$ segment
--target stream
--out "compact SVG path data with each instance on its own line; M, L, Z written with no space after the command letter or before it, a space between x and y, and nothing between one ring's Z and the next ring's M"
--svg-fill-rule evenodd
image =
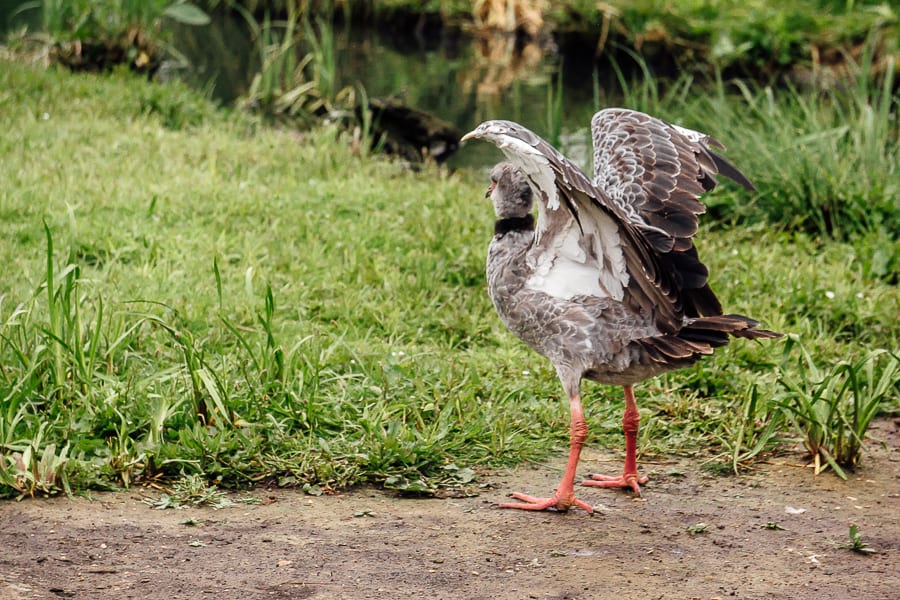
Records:
M320 37L331 57L335 92L347 86L364 89L368 98L395 97L408 106L433 114L466 132L485 120L499 118L517 121L548 139L579 164L587 167L590 145L588 123L598 107L616 105L612 85L594 85L593 47L569 43L562 52L551 39L538 44L507 34L479 35L451 28L412 23L377 26L352 23L329 25ZM212 22L206 26L189 26L163 20L163 35L173 60L166 61L158 76L162 79L177 78L205 91L221 105L230 105L247 92L261 60L247 20L238 12L212 14ZM19 0L0 0L0 34L26 25L31 32L39 29L40 15L38 8L20 9L30 3ZM449 159L450 168L491 165L501 155L490 144L470 144ZM561 112L551 117L555 97L561 100ZM614 81L613 73L600 73L599 79L608 83ZM311 50L301 42L298 59Z
M483 120L501 118L517 121L549 139L553 130L549 109L554 94L561 96L562 110L559 142L564 152L585 167L589 152L588 125L597 105L613 105L603 88L595 92L592 48L577 47L574 52L564 56L552 43L538 44L507 35L478 36L445 28L393 30L354 23L335 25L324 39L331 42L336 91L346 86L362 87L369 98L394 96L409 106L445 119L466 133ZM176 75L196 87L210 89L212 97L226 105L247 92L259 61L254 44L240 14L218 15L205 27L174 26L173 47L186 58L186 65ZM450 158L450 167L485 165L497 159L498 151L486 144L470 144ZM558 94L556 78L562 75L562 93ZM612 74L606 74L605 80L612 81Z

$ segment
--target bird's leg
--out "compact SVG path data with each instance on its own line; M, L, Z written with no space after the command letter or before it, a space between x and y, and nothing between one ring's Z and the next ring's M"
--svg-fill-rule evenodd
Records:
M571 424L570 429L570 450L565 472L555 493L550 498L538 498L516 492L511 495L522 503L506 503L500 504L500 508L511 508L536 511L551 508L564 512L574 505L592 514L594 509L586 503L576 498L574 492L574 481L581 450L587 436L588 430L583 414L580 397L577 395L570 397Z
M620 487L633 489L636 497L641 497L640 484L645 484L649 479L645 476L638 476L636 459L637 439L640 418L638 412L632 386L624 386L626 404L622 422L625 439L626 454L622 476L608 476L596 474L592 474L588 480L583 481L582 485L588 486L610 488Z

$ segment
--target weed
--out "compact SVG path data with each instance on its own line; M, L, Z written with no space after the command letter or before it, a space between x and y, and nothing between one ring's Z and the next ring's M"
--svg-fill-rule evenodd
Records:
M210 23L210 17L195 5L183 0L147 0L133 1L111 0L75 0L69 1L46 0L25 3L16 11L17 15L32 10L39 10L41 15L41 31L34 35L25 35L26 39L36 40L48 48L47 54L55 61L76 70L106 70L125 63L135 71L153 73L160 65L164 54L180 56L167 40L169 32L163 29L163 21L167 19L186 25L201 26Z
M339 91L337 87L337 75L334 34L333 27L321 18L317 18L314 27L310 19L303 20L304 37L311 48L311 52L315 85L321 96L332 101L337 97Z
M42 443L47 432L47 423L42 423L32 440L25 445L22 452L13 452L8 456L0 455L0 485L7 486L17 491L20 495L33 497L37 494L54 494L62 489L71 494L67 473L69 448L68 444L57 452L57 445L52 443L46 444ZM20 446L11 444L6 447L12 449Z
M855 361L840 361L828 370L821 369L806 349L792 335L785 345L779 382L781 390L776 403L795 430L802 435L805 446L812 456L816 474L830 466L841 478L847 479L843 467L852 468L858 464L868 427L886 400L898 393L897 373L900 362L896 356L883 350L876 350ZM795 348L799 351L794 369L788 369L788 363Z
M687 527L687 531L689 535L693 536L708 533L708 524L700 522Z
M267 12L261 25L250 12L236 6L250 26L260 62L260 69L254 76L248 92L240 101L242 105L259 111L270 116L289 118L300 125L309 126L325 116L350 116L356 98L352 88L337 89L337 79L334 34L331 25L318 18L314 27L305 13L291 6L285 22L272 21ZM297 29L302 25L302 35L311 50L298 61L297 56L300 45L300 33Z
M547 102L546 129L548 133L548 141L555 147L559 148L561 144L563 109L563 73L562 64L560 64L555 78L555 84L553 78L547 85Z
M862 536L858 526L851 523L849 526L849 542L839 544L835 542L835 547L849 550L864 555L868 555L877 553L877 550L862 540Z
M180 0L153 0L131 1L103 0L99 1L81 0L44 0L40 2L27 2L18 9L18 13L39 9L41 16L41 32L56 40L87 40L91 38L115 38L129 30L140 30L148 32L159 31L162 18L170 18L185 25L207 25L211 19L194 4Z
M880 86L864 63L856 66L857 84L850 92L834 89L819 95L807 95L789 87L786 92L767 91L764 95L740 85L748 105L751 128L756 131L752 144L760 150L751 155L746 167L763 176L755 178L761 194L757 200L761 209L776 221L840 239L844 239L881 228L896 231L900 216L900 208L895 201L897 192L898 124L892 117L900 107L900 98L893 94L894 64L889 61ZM803 152L786 152L791 145L801 147Z
M758 190L757 195L737 194L727 186L704 199L711 217L726 221L745 223L769 222L784 228L842 240L897 231L900 226L900 205L896 202L900 169L900 125L894 116L900 109L900 97L893 93L896 65L889 59L880 75L871 69L873 46L869 45L858 62L847 62L855 78L854 85L810 93L789 84L778 89L740 80L724 80L719 73L712 80L687 74L674 81L657 79L645 59L634 53L632 58L640 77L631 77L617 61L611 64L624 105L709 134L730 145L728 158L748 174ZM893 266L894 275L900 252L895 242L880 246L885 264ZM598 91L594 91L598 109L608 102Z
M773 409L769 403L759 402L758 384L754 383L747 392L736 432L730 429L728 422L723 424L724 434L721 439L722 446L730 451L732 472L739 474L741 465L752 461L762 452L775 446L780 440L780 433L784 425L784 420L778 412Z
M276 29L277 24L272 22L267 12L261 26L248 11L241 9L246 21L250 25L260 62L260 71L254 75L249 91L241 102L247 107L257 107L263 111L275 114L287 114L302 119L309 119L323 108L324 103L314 81L307 78L306 68L314 58L312 54L307 54L299 63L296 58L297 49L295 36L299 18L295 12L291 11L280 33Z
M219 490L215 485L211 485L202 477L197 474L183 474L181 478L174 482L170 493L163 493L158 499L144 498L143 502L155 509L160 509L192 507L208 507L216 510L233 506L238 503L228 497L226 493ZM238 502L253 504L258 503L258 498L248 497ZM196 521L184 524L197 525Z
M868 36L874 36L887 57L897 50L897 11L882 2L823 2L819 0L801 0L785 5L765 0L737 1L731 0L670 4L649 0L611 4L577 0L550 10L547 20L586 19L597 25L602 18L603 40L606 53L621 59L624 53L637 50L662 65L677 66L682 70L722 69L761 79L774 77L798 65L820 62L830 66L839 61L840 49L851 50Z

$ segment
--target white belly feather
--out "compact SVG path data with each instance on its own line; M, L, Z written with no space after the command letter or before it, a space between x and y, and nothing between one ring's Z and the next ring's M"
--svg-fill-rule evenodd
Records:
M529 144L513 138L507 138L499 146L509 160L526 174L537 196L545 201L538 203L540 215L534 247L527 257L528 264L535 270L526 282L526 287L558 298L567 299L581 295L622 300L629 279L617 224L601 207L592 204L579 206L579 222L570 217L552 219L557 227L548 229L549 212L560 210L561 204L555 175L546 157Z
M551 240L548 246L529 253L528 262L534 271L526 282L526 287L558 298L567 299L581 295L622 300L629 280L617 227L610 217L596 209L597 214L588 219L582 219L583 232L574 221Z

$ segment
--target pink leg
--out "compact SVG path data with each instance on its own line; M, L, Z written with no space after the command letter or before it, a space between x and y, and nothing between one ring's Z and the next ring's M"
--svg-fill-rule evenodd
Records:
M626 455L622 476L611 476L592 474L590 479L583 481L581 485L608 488L631 488L637 497L641 496L640 484L647 483L648 479L646 476L638 476L636 460L637 436L640 419L633 392L632 386L624 386L626 404L622 422L625 437Z
M586 503L576 498L574 492L574 480L581 449L587 437L587 429L579 396L570 397L571 420L570 435L570 449L566 469L561 481L555 493L550 498L539 498L516 492L511 495L523 503L505 503L498 505L502 508L511 508L536 511L551 508L564 512L573 506L581 508L589 513L593 513L593 508Z

